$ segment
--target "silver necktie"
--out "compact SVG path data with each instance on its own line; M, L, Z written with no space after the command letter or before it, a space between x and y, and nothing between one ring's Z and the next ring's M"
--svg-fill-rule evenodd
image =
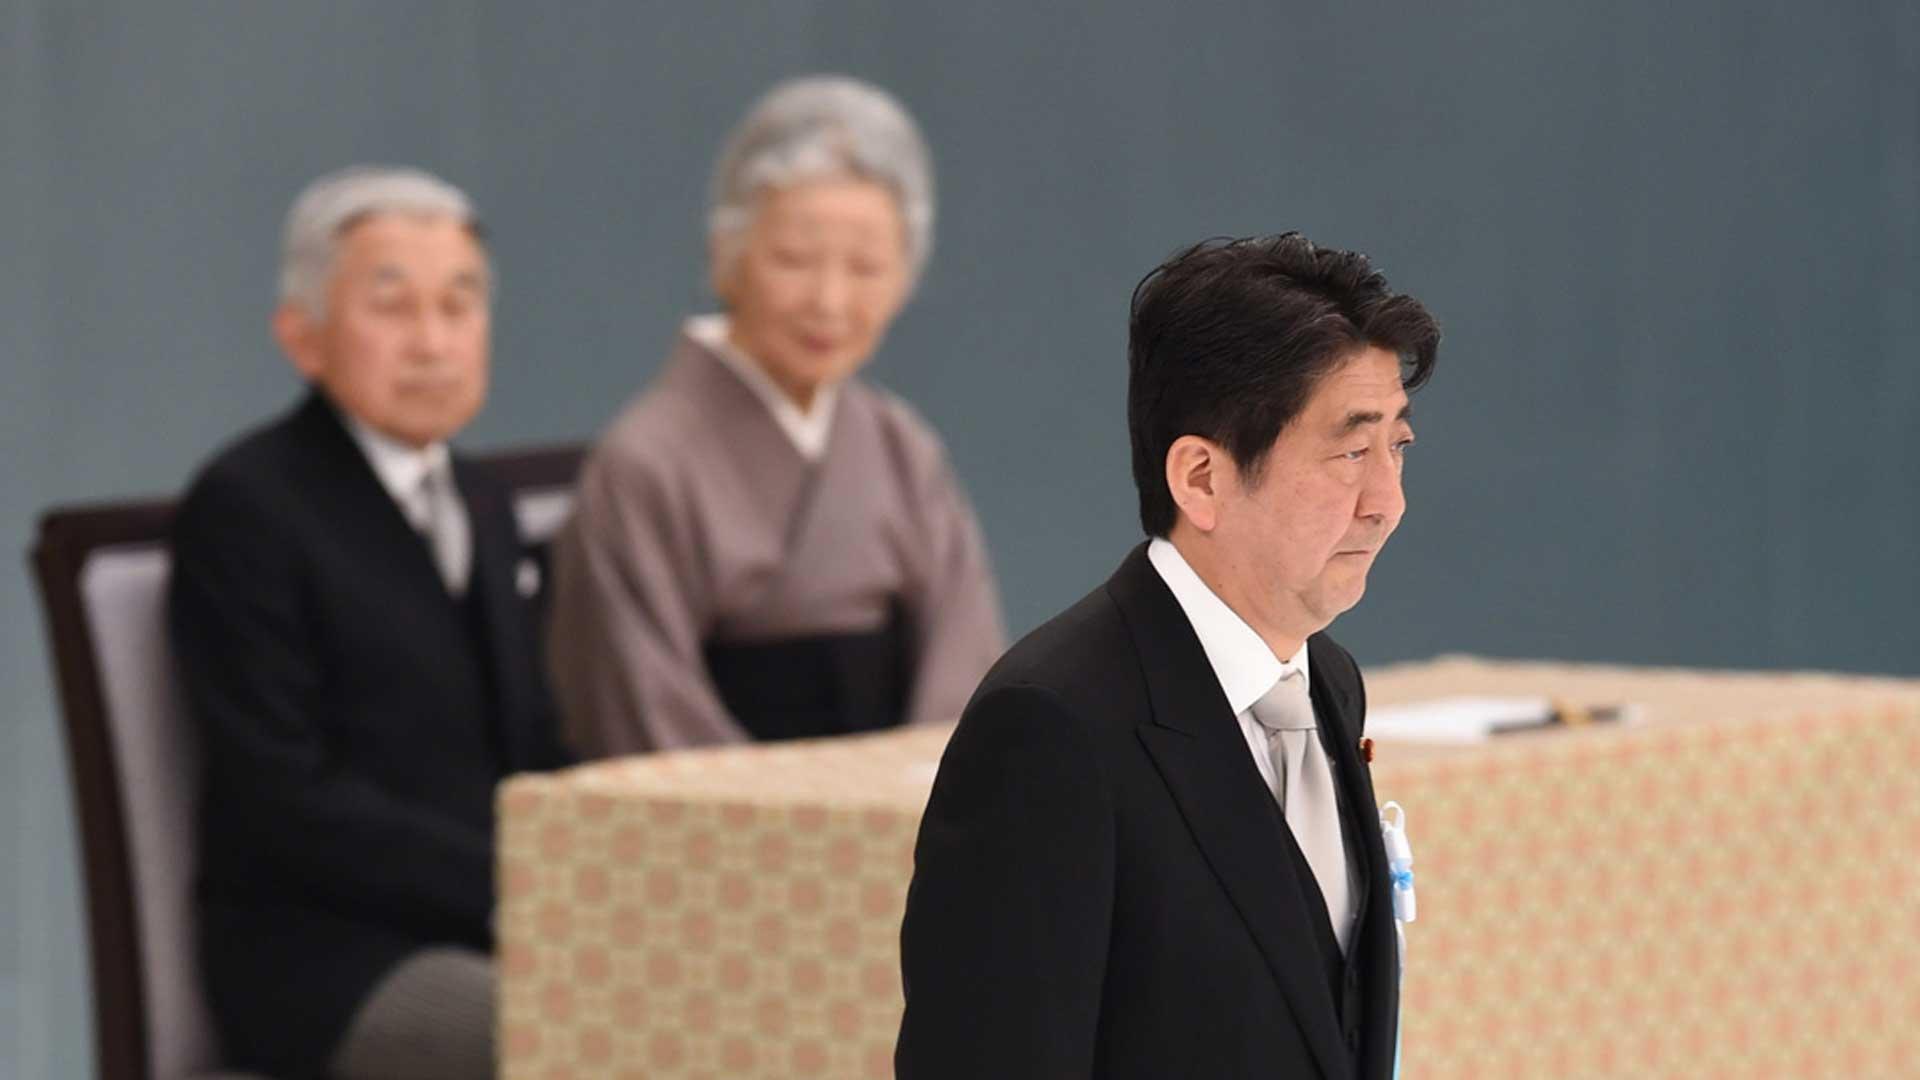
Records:
M425 512L420 526L428 541L436 564L449 592L455 596L463 596L466 589L471 565L471 526L448 464L443 464L424 473L420 488L420 502Z
M1270 691L1251 707L1252 716L1266 732L1277 788L1275 794L1293 836L1315 876L1342 952L1346 950L1353 924L1352 898L1332 771L1319 736L1305 677L1299 671L1289 669Z

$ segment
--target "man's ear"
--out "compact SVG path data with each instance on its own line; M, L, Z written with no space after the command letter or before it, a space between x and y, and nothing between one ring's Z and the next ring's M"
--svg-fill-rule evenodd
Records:
M320 325L302 304L289 300L281 303L274 312L270 323L273 336L293 367L309 382L319 378L324 365L319 338Z
M1176 440L1169 449L1165 462L1165 477L1171 496L1182 514L1201 533L1210 533L1218 523L1221 496L1229 462L1222 448L1211 441L1195 435L1185 435Z

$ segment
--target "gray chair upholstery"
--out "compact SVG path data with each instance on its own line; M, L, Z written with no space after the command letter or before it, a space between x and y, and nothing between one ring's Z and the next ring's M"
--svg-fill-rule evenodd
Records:
M198 788L200 762L195 733L181 704L166 640L164 603L169 559L163 543L103 547L92 554L81 571L81 602L93 635L110 738L115 752L139 935L146 1028L153 1078L190 1076L218 1065L220 1054L200 986L191 927L192 874L195 863L193 797Z
M96 507L57 508L44 515L33 554L62 698L86 873L99 1073L104 1080L175 1080L213 1075L221 1066L218 1043L199 980L191 910L195 836L193 808L200 770L196 733L183 708L168 652L164 608L169 556L164 543L172 505L156 501ZM513 488L523 537L536 555L567 517L581 451L568 448L494 455L488 460Z

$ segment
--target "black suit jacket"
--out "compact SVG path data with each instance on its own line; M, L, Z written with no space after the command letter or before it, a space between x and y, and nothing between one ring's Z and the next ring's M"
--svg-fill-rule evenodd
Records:
M426 541L414 531L326 400L314 393L290 415L242 439L205 467L183 501L174 524L169 616L175 658L203 744L205 766L200 821L200 950L210 1002L231 1064L300 1076L321 1067L372 984L410 952L435 944L491 947L493 787L506 774L563 764L528 605L515 586L521 548L506 488L455 458L455 477L472 518L473 570L464 602L445 590Z
M1372 789L1357 746L1365 711L1362 683L1351 656L1322 634L1309 639L1311 695L1327 738L1350 836L1357 841L1363 901L1348 958L1341 959L1325 907L1191 626L1140 546L1106 584L1014 646L979 687L945 753L919 836L901 943L907 1005L895 1057L899 1077L1349 1078L1384 1080L1391 1072L1397 1009L1396 949L1386 868Z

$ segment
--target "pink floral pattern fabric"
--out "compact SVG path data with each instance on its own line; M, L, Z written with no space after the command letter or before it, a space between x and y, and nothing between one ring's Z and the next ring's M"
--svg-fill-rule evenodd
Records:
M1403 1045L1406 1080L1524 1077L1907 1077L1920 1056L1920 681L1503 663L1455 658L1370 672L1369 699L1377 705L1457 695L1542 695L1582 704L1631 703L1644 722L1514 735L1467 747L1380 742L1373 767L1377 793L1406 807L1418 881L1419 920L1410 926ZM916 828L949 729L914 730L838 740L736 747L623 759L506 783L500 793L500 1044L505 1078L887 1078L901 1007L897 944Z

